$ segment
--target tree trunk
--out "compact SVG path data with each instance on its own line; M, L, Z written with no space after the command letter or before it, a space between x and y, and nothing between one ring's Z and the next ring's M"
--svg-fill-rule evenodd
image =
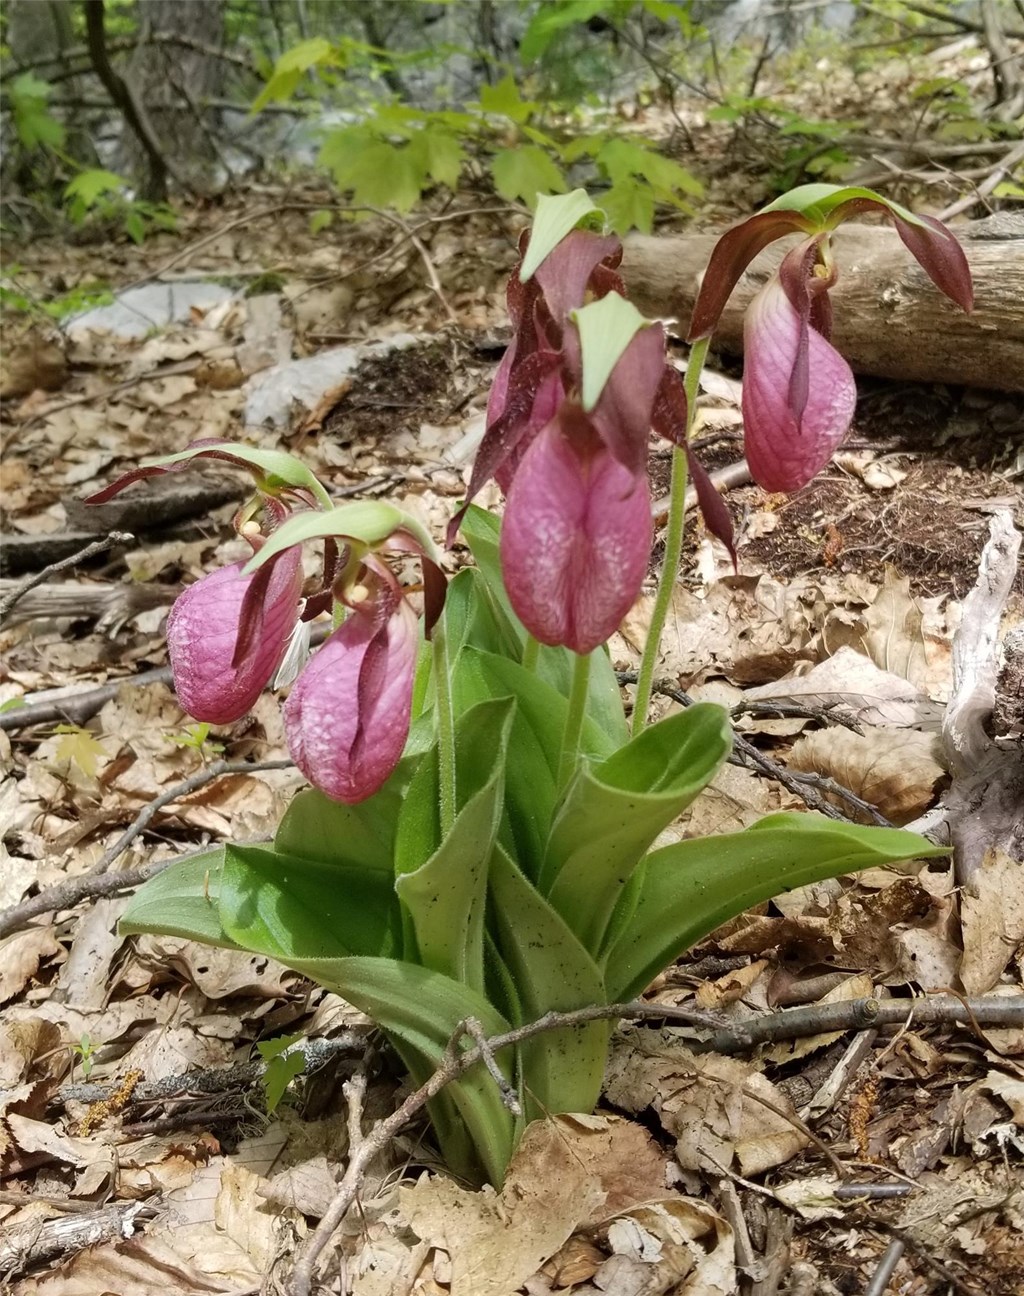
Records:
M957 228L974 279L975 307L970 316L946 299L925 275L890 226L843 225L833 237L839 279L830 293L834 310L833 343L858 373L905 380L940 382L1017 392L1024 389L1024 218L1003 213ZM626 240L622 271L632 299L647 316L676 318L681 332L685 332L701 275L718 236L650 237L635 235ZM741 353L743 316L748 304L798 238L782 239L757 257L732 294L714 336L714 345L727 352Z
M219 159L210 113L202 107L205 99L224 95L224 62L216 56L224 42L224 0L136 0L140 42L129 60L129 80L139 100L146 104L147 115L163 152L177 171L205 188ZM190 46L146 43L148 36L171 34L188 41Z

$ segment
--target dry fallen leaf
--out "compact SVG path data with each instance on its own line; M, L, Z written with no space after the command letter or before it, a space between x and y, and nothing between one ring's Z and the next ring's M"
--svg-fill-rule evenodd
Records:
M961 920L964 947L959 971L961 980L968 994L981 994L992 989L1024 940L1024 865L1001 851L989 851L963 891L961 897Z
M795 770L814 773L830 778L879 810L885 817L898 826L911 822L926 810L933 802L936 785L946 772L942 759L942 745L938 735L872 727L859 734L844 728L831 727L801 736L795 743L787 759L787 766ZM851 818L863 823L874 822L866 811L858 813L844 798L827 793L827 797Z
M623 1032L615 1041L605 1083L608 1100L632 1113L653 1107L667 1132L676 1137L676 1157L685 1169L730 1168L735 1162L745 1177L785 1163L806 1146L808 1139L794 1124L795 1112L789 1099L749 1063L711 1053L697 1054L657 1031L642 1028Z
M0 1004L5 1003L19 994L37 973L40 963L63 952L62 947L57 941L52 927L33 927L0 941Z
M753 701L789 701L819 707L841 705L845 712L863 723L886 727L912 727L939 729L944 709L935 703L920 689L900 675L881 669L863 654L848 646L842 646L828 659L803 672L795 672L772 683L746 691L746 697Z

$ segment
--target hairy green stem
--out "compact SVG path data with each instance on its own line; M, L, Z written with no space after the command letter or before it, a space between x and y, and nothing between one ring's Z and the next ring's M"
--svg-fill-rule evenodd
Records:
M527 634L522 653L521 663L524 668L532 672L536 670L539 654L539 643L532 635Z
M433 627L431 638L438 740L440 823L442 837L447 836L454 824L456 813L456 784L454 724L445 624L443 616Z
M680 566L685 520L685 499L688 475L686 452L678 448L673 452L669 508L664 557L649 627L639 670L632 725L633 735L637 734L646 726L661 640ZM700 379L710 339L701 339L692 345L684 381L687 400L686 435L688 440L695 416Z
M559 763L558 788L564 788L574 772L579 754L580 742L586 711L588 695L591 654L577 654L575 658L567 713Z

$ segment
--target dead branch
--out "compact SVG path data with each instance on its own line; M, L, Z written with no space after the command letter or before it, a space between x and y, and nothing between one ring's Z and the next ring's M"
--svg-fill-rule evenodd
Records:
M1016 739L990 736L989 730L996 703L996 689L999 678L999 627L1016 573L1021 540L1009 509L994 513L990 523L990 536L981 555L978 579L963 605L962 620L953 641L953 690L943 721L942 738L954 780L942 804L955 850L956 875L961 884L970 882L990 848L999 848L1018 860L1024 851L1024 825L1021 820L1021 807L1024 802L1024 743Z
M834 235L839 278L831 294L834 307L834 344L857 372L902 380L944 382L1009 391L1024 391L1024 254L1024 218L1002 213L957 229L975 282L975 309L968 315L946 299L915 263L894 229L886 226L844 225ZM684 332L716 236L647 237L636 235L626 239L622 271L636 305L649 317L675 318ZM749 304L795 242L785 238L759 254L734 291L715 332L715 344L728 352L742 352L743 318Z
M153 1217L152 1207L143 1202L137 1201L109 1205L44 1221L33 1220L4 1228L0 1248L0 1270L7 1279L36 1265L77 1252L100 1243L133 1236L140 1216L144 1219Z
M939 219L948 220L961 213L989 195L1004 179L1013 175L1019 165L1024 159L1024 141L1009 151L994 167L985 172L985 179L971 192L938 213ZM1024 99L1024 88L1018 93Z
M963 998L950 995L933 995L910 1000L881 1000L870 998L816 1004L762 1014L723 1028L694 1046L697 1050L727 1054L746 1053L761 1045L834 1032L861 1031L890 1026L953 1024L996 1027L1024 1027L1024 995L1005 996L993 995Z
M141 106L128 83L116 72L110 61L106 45L105 18L105 0L84 0L87 43L94 70L115 104L122 113L128 126L138 139L148 159L149 169L145 195L150 201L162 202L167 200L167 178L171 176L186 192L191 190L167 161Z
M91 542L75 553L66 558L49 565L39 572L27 578L3 596L0 600L0 624L4 621L10 612L24 596L54 575L102 553L117 545L133 543L135 537L129 532L112 531L108 536Z
M0 915L0 939L43 914L73 908L83 900L112 895L146 880L176 860L172 858L131 871L109 874L108 869L146 828L160 810L172 802L190 794L225 775L251 774L265 771L294 768L291 760L278 760L257 763L218 761L206 766L145 805L131 825L88 873L48 888L37 895L10 908Z
M55 698L49 698L25 705L14 710L0 713L0 731L13 732L42 724L59 723L83 724L98 712L106 702L116 697L123 685L146 686L157 684L169 684L173 681L170 667L161 667L132 676L120 676L104 684L76 690Z

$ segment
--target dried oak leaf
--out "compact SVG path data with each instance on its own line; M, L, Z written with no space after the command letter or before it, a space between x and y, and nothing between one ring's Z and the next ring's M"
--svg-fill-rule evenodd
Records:
M844 729L828 728L803 736L794 744L787 763L790 769L818 774L832 779L878 809L884 816L897 825L909 823L927 809L933 799L936 786L946 772L941 760L941 745L937 736L910 730L872 729L860 734ZM832 802L850 814L849 803L829 794ZM858 816L861 822L870 823L872 818L865 812Z

